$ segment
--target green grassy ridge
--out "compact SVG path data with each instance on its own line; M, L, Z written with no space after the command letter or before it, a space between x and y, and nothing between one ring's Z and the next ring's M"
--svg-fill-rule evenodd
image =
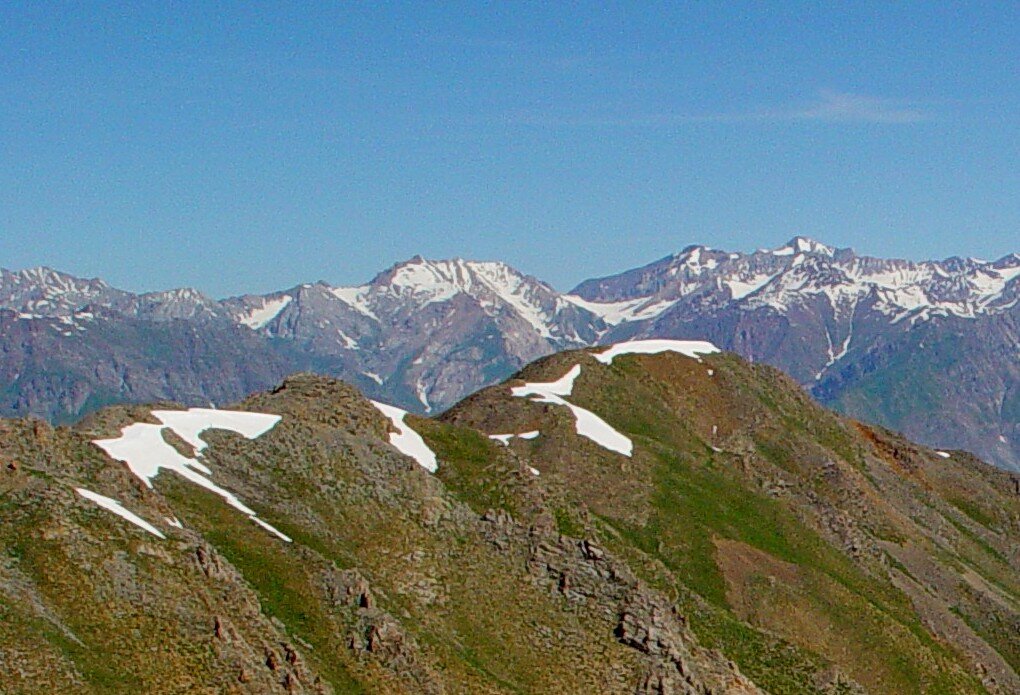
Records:
M443 425L435 421L414 419L413 423L443 464L437 474L447 487L479 514L489 509L501 509L516 517L521 516L523 509L522 499L514 490L510 482L513 472L497 448L504 445L489 439L482 433L472 429Z
M808 582L810 599L859 645L867 645L870 653L888 658L907 651L929 651L949 657L925 631L902 596L896 596L889 586L877 582L850 567L850 563L774 501L751 494L716 472L686 468L674 461L664 463L656 505L657 515L643 530L631 529L623 535L632 538L645 551L659 558L689 586L718 607L728 609L725 583L714 559L713 535L739 540L803 569L809 577L820 574L844 587L855 602L838 606L828 602L828 585ZM950 678L946 684L937 673L927 673L912 665L924 659L904 660L893 658L886 662L895 680L890 684L899 692L937 692L940 685L949 692L965 683ZM763 673L753 655L738 649L730 656L739 662L742 656L749 673ZM735 644L721 635L710 635L708 641ZM897 640L885 639L891 629L899 633ZM682 538L668 530L683 528ZM884 657L877 657L873 665L881 664ZM904 644L903 639L915 642L912 647Z
M555 362L532 368L520 376L529 380L553 378L572 362L582 361L582 373L569 400L593 411L636 442L638 448L657 456L652 504L654 511L645 524L630 524L602 515L623 542L657 559L718 610L728 611L725 583L715 560L711 539L716 536L741 541L805 570L814 604L844 630L848 641L857 643L879 657L893 692L984 692L979 682L961 665L960 656L937 641L920 622L909 600L885 578L865 573L777 501L754 492L740 476L732 475L726 455L715 455L703 439L706 426L695 417L683 420L706 402L704 387L689 381L664 383L645 372L646 357L622 357L606 368L583 358L560 355ZM718 387L736 393L729 399L744 399L740 409L766 421L754 439L759 455L780 470L803 477L810 473L796 455L805 443L864 472L868 446L837 417L819 408L805 395L787 386L773 371L746 364L728 355L706 359ZM730 640L730 654L746 672L767 678L768 669L749 654L740 655L739 640ZM847 606L827 605L827 594L837 585L851 598ZM691 405L678 404L674 392L680 383L689 387ZM718 635L702 630L706 643L721 643ZM824 495L825 486L813 477L807 480ZM887 539L892 529L876 528ZM729 614L733 625L745 624Z
M930 636L905 595L871 565L860 565L822 535L801 498L767 495L755 477L783 474L819 498L838 504L840 497L815 473L827 458L842 460L878 488L866 441L841 420L822 410L776 373L721 354L700 364L678 357L622 357L606 368L587 358L571 401L592 410L636 442L635 458L627 461L576 437L567 418L556 417L538 439L504 446L473 427L441 420L407 417L440 458L439 472L429 477L386 445L384 419L355 395L332 403L330 390L257 396L258 408L286 414L279 428L258 441L215 432L210 451L217 477L295 543L282 543L215 496L171 475L159 477L156 490L191 530L199 532L241 576L267 616L278 620L312 669L339 692L420 690L422 683L398 678L383 664L349 653L344 636L359 623L354 610L324 604L322 578L327 569L356 569L370 580L377 603L418 643L421 663L445 682L477 692L599 691L589 671L606 664L579 664L578 655L597 654L629 673L638 673L637 653L614 638L612 623L541 587L524 570L528 549L518 541L495 550L477 519L491 508L507 511L524 529L541 520L568 537L594 540L629 565L640 578L674 600L703 646L720 650L769 693L817 692L817 677L834 663L878 692L984 692L952 647ZM158 632L163 615L75 616L67 624L88 637L85 651L43 625L9 612L14 617L4 629L47 644L84 674L96 692L124 692L110 679L126 671L133 688L150 689L170 667L202 673L216 664L208 643L199 639L165 654L164 664L134 666L102 635L134 630ZM60 615L96 600L82 584L64 592L80 571L58 545L34 543L18 529L46 527L46 507L29 508L4 491L0 480L0 543L11 560L38 578ZM960 506L978 504L968 486L953 503L942 482L924 501L960 535L955 545L939 551L940 563L973 570L1011 596L1017 595L1005 556L986 540L994 530ZM74 523L117 540L91 548L126 555L148 583L156 578L201 592L193 577L137 551L139 539L153 540L103 510L83 505L72 515ZM719 549L723 540L736 542L796 569L795 582L769 580L768 566L755 568L740 581L761 600L744 620ZM775 631L767 613L800 608L831 626L838 641L817 644ZM100 493L119 479L93 447L58 444L55 450ZM1015 665L1009 637L976 596L962 597L957 614ZM544 407L508 396L503 386L498 399L479 398L490 422L530 423ZM544 378L559 378L578 355L559 355L528 369ZM24 471L42 487L67 487L68 482L45 471ZM861 527L890 543L894 526L878 522ZM614 497L611 485L635 481L641 494ZM439 599L423 600L417 592L424 579L440 589ZM850 657L839 657L838 645L852 645ZM947 517L940 500L952 505L957 518ZM543 472L538 478L525 471L532 463ZM429 521L427 506L442 510ZM152 500L127 498L132 506ZM544 645L547 631L558 639ZM873 674L861 671L868 658Z
M708 582L691 582L688 576L693 566L673 567L688 583L678 583L672 571L665 578L642 571L649 557L657 557L660 538L651 532L645 532L605 517L598 517L596 526L603 532L593 532L592 524L586 524L576 510L577 500L570 502L563 498L553 511L560 533L578 538L596 537L615 554L631 560L630 564L649 584L668 594L688 597L678 604L691 619L691 625L706 647L721 649L740 664L742 669L760 685L772 693L802 693L815 690L812 679L817 672L829 666L830 662L758 630L737 619L724 608L695 599L687 585L694 584L706 594L719 589L715 598L725 606L721 578L711 560L711 541L704 542L701 554L690 554L691 558L709 558L709 566L700 566L712 579ZM464 467L476 475L482 471L486 462L503 448L470 429L447 425L443 428L432 425L424 434L442 462L439 475L460 494L466 493L476 509L500 508L512 513L520 505L504 496L476 495L477 485L457 485L464 477ZM471 456L464 458L459 456L466 441L474 444ZM523 447L530 450L534 445L528 444ZM699 449L709 451L703 444Z
M737 619L723 607L695 599L687 586L699 584L689 580L690 564L680 568L670 567L680 575L688 575L680 585L672 573L664 579L639 571L640 576L666 594L688 597L678 604L690 618L692 626L705 646L722 650L741 665L742 670L771 693L802 693L814 690L813 676L831 664L824 659L760 631ZM466 474L483 474L485 465L501 452L502 447L469 428L431 425L424 434L442 462L439 474L459 495L465 494L477 511L495 507L512 513L522 505L508 496L477 495L478 483L463 485ZM657 556L658 537L651 533L642 533L628 526L603 517L597 519L604 533L595 533L591 524L585 524L575 506L579 502L562 499L553 510L560 533L577 538L596 537L620 557L631 558L631 567L640 568L646 563L639 555ZM720 589L718 599L725 606L720 577L711 561L711 568L703 568L717 580L713 586ZM707 541L700 557L711 557L711 542ZM465 442L473 444L469 457L457 456L464 451ZM704 582L697 587L707 593Z
M495 554L471 527L424 530L416 520L416 500L390 500L387 504L401 505L402 512L376 508L372 497L326 497L302 480L304 464L297 469L266 469L274 482L287 483L302 501L292 511L302 519L313 513L322 523L298 524L269 510L265 518L294 539L294 546L280 543L210 494L186 490L173 501L189 514L184 523L195 524L257 591L266 613L280 619L294 635L315 647L313 654L333 654L343 647L315 628L332 620L314 611L314 577L304 574L305 554L294 555L299 547L318 555L323 566L358 567L378 591L375 598L424 646L428 661L440 666L454 682L473 683L475 688L505 692L547 692L557 683L576 691L591 674L571 673L579 644L599 645L619 663L626 663L628 649L616 643L609 626L594 622L536 589L522 573L523 561ZM445 441L444 474L451 478L449 502L470 504L478 517L484 509L506 507L517 512L510 494L498 493L498 481L513 473L492 442L475 431L413 421L428 436ZM431 566L451 596L440 610L427 610L402 596L398 583L405 566L400 557L414 548L422 553L421 563L444 557L443 566ZM361 478L357 466L312 459L306 469L343 477L352 485L373 485ZM530 624L578 635L579 643L564 647L532 644ZM411 479L423 475L415 466L401 475ZM345 528L343 535L322 530ZM334 496L339 488L332 485L327 491ZM266 554L262 546L276 549Z
M520 462L512 461L507 447L475 429L443 423L435 420L414 420L416 427L442 463L437 474L449 491L480 515L491 509L505 511L520 522L526 523L541 507L550 512L561 534L581 539L591 531L589 521L580 504L558 485L548 486L520 469ZM518 450L523 449L525 458L536 445L534 441L516 440L513 445Z
M695 592L660 560L655 555L655 550L648 546L649 537L630 533L627 528L619 528L611 521L600 518L596 522L600 530L598 537L607 549L626 561L639 577L667 596L673 597L674 604L685 617L702 647L719 650L738 664L742 672L766 692L778 695L796 695L818 691L816 675L832 666L832 662L815 653L786 641L774 634L754 627L734 616L729 609L709 602Z
M781 505L748 489L746 483L715 469L714 461L722 456L709 454L698 464L690 465L692 457L676 456L671 447L663 448L656 441L644 442L649 449L658 448L661 462L655 507L662 518L654 518L643 530L646 548L676 547L677 542L665 543L661 530L684 526L690 549L684 556L707 550L711 533L741 541L794 565L827 575L861 600L858 608L838 606L846 616L838 622L861 644L874 643L873 654L901 654L883 639L889 626L902 626L902 637L916 639L915 652L919 658L927 651L945 664L952 664L956 657L939 645L916 618L908 600L888 583L864 574ZM855 462L860 447L833 416L820 411L805 399L780 399L760 388L748 388L744 393L756 395L764 409L776 412L785 426L786 439L768 451L767 457L781 469L792 472L800 469L793 457L795 434L803 434L833 446L833 454ZM980 683L954 668L956 675L922 671L913 665L925 661L924 657L908 661L894 657L887 662L898 679L894 686L900 693L922 688L916 692L956 692L959 687L981 692ZM724 588L715 566L703 557L675 569L703 596L725 608ZM867 633L860 630L872 609L888 619L885 630L877 625ZM711 362L718 371L735 367L746 373L740 382L760 385L759 379L747 379L745 366ZM628 420L620 423L625 432L637 413L649 410L627 405ZM613 407L597 409L611 424ZM617 405L626 397L620 390L609 401ZM701 542L689 540L699 526L702 530ZM639 360L632 359L630 364L619 369L633 371ZM697 450L700 440L686 444L686 450ZM824 593L816 594L819 606L826 605ZM672 557L659 555L669 567ZM651 428L636 428L643 434ZM677 430L690 435L683 426Z

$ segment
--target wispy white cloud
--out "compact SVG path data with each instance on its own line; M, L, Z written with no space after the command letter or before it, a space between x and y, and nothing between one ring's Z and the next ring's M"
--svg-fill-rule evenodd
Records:
M917 123L928 119L929 115L914 103L908 101L878 97L862 94L825 90L820 93L815 101L803 108L776 112L775 117L797 120L858 123Z
M562 111L518 111L502 114L499 120L505 124L556 127L666 127L700 123L754 123L809 122L839 124L912 124L930 120L932 115L917 103L909 100L879 97L857 93L822 90L815 97L798 104L733 112L681 113L655 113L573 114Z

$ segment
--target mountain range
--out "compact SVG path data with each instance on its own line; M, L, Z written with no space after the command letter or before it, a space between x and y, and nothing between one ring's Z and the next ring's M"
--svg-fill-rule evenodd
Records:
M409 260L391 267L360 287L335 287L322 281L272 293L215 300L189 288L138 295L44 268L0 273L0 413L68 422L109 403L169 400L195 405L234 400L269 386L297 370L343 377L371 396L422 414L440 412L484 386L498 382L535 359L556 352L635 338L703 338L754 361L774 365L791 375L819 401L846 414L886 426L932 446L966 449L1001 467L1020 471L1020 256L1013 254L994 261L955 258L921 262L873 258L797 236L781 247L740 254L695 245L638 269L583 282L567 294L499 262Z
M1020 693L1020 480L961 451L930 450L885 429L838 416L820 407L790 376L701 342L651 340L557 353L427 419L366 398L349 384L313 374L298 374L227 409L125 404L102 409L69 427L23 418L0 421L0 690L13 693L635 693L639 695Z

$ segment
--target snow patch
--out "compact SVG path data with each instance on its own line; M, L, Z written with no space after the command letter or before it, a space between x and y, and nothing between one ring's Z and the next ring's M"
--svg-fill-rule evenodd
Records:
M123 507L117 500L107 497L83 488L75 488L79 495L110 511L137 526L162 539L167 537L154 526L137 515Z
M426 387L422 381L418 381L416 385L416 395L425 408L425 412L427 413L432 411L432 407L428 399Z
M360 347L356 341L341 330L337 328L337 341L346 348L352 350L360 350Z
M293 298L289 295L285 295L277 299L264 299L262 307L253 309L246 314L238 318L239 323L246 325L253 330L257 330L262 328L277 316L286 306L290 304Z
M578 434L588 438L605 448L628 457L632 456L633 444L630 439L618 431L592 412L570 403L562 401L572 412L576 421L575 426Z
M720 352L719 348L707 341L691 341L657 339L653 340L640 340L618 343L603 352L594 355L595 359L604 364L611 364L615 357L628 354L656 354L664 352L675 352L700 361L700 355L706 355Z
M122 428L120 438L92 441L112 458L122 462L149 488L153 487L152 481L162 469L172 470L191 482L221 497L231 506L245 514L264 527L268 525L258 519L256 513L232 493L217 485L209 479L213 472L196 458L190 458L182 455L163 438L164 430L171 430L193 447L199 457L207 445L198 435L210 428L231 430L252 440L277 425L281 416L266 414L193 408L186 411L151 411L163 424L136 423Z
M947 459L951 457L950 453L943 451L935 451L936 454L941 457Z
M233 431L249 439L255 439L273 428L281 419L279 415L203 408L190 408L184 411L172 410L152 410L153 416L176 433L200 454L208 445L199 436L208 429L221 429Z
M391 432L389 436L390 443L402 453L410 457L429 472L435 473L438 467L436 455L427 445L421 436L403 421L408 412L394 406L375 401L370 402L390 420L398 432Z
M825 329L825 334L827 342L827 349L828 359L826 363L822 368L815 376L816 381L820 380L827 370L847 355L853 335L853 323L854 313L856 309L855 305L848 324L848 333L841 346L839 352L836 352L833 344L831 335L827 326Z
M251 519L258 525L277 536L286 542L292 542L292 538L291 538L277 529L256 516L252 516Z
M490 439L501 442L505 446L509 446L511 439L515 437L522 439L529 440L535 439L539 434L539 430L532 431L518 434L509 433L507 434L497 434L487 435Z
M655 302L646 297L618 302L603 303L587 301L580 297L573 295L566 295L562 297L567 301L598 316L608 325L613 326L627 322L644 320L654 318L662 314L677 302L670 300Z
M633 442L592 412L568 402L563 398L572 394L574 382L581 372L581 365L576 365L557 381L528 383L510 390L514 397L531 397L532 401L566 406L575 417L575 428L578 435L586 437L605 448L629 457L633 454Z
M337 298L356 311L376 321L379 320L377 315L372 311L367 299L368 288L364 287L335 287L329 289L330 294Z
M567 396L571 395L575 381L581 372L581 365L575 365L564 376L557 380L552 382L543 382L527 383L523 386L515 387L512 388L512 394L517 397L526 397L531 395L542 396L548 395L559 396Z
M741 299L753 293L770 282L776 276L762 273L756 275L750 276L745 280L740 279L726 280L721 283L728 287L733 300Z

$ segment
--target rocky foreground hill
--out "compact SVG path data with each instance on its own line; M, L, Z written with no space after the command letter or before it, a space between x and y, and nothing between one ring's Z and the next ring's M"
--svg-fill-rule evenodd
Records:
M567 294L498 262L412 260L395 265L360 287L336 287L320 281L273 293L214 300L190 289L136 294L43 268L0 274L0 415L37 415L55 422L71 422L105 404L169 399L192 405L226 402L272 386L287 374L304 370L340 377L372 396L425 415L442 411L482 387L496 383L537 358L554 352L635 338L708 339L751 360L780 367L825 404L846 414L884 425L933 446L964 448L1001 467L1020 471L1020 257L1015 254L993 261L954 258L924 262L873 258L798 237L779 248L739 254L695 245L641 268L583 283Z
M225 411L168 406L112 406L69 428L29 419L0 421L0 666L3 692L610 693L1020 693L1020 482L960 451L935 451L820 408L790 377L703 344L644 345L557 353L429 420L373 403L346 383L311 375L298 375Z

